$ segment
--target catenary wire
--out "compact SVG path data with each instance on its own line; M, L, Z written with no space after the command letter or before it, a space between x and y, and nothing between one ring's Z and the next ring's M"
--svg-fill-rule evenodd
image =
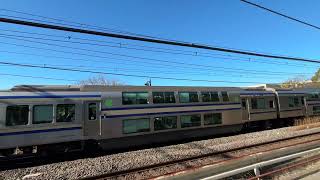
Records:
M73 49L75 49L83 51L98 53L109 54L114 56L118 56L128 58L140 59L154 61L164 63L176 64L186 66L190 66L208 68L208 67L213 68L219 68L232 70L243 71L257 72L261 72L261 71L249 69L234 68L230 68L218 66L212 66L196 64L188 63L176 62L172 61L164 60L153 58L142 57L129 55L125 54L116 53L104 51L90 50L89 49L70 47L68 46L49 43L36 41L23 39L11 37L10 36L0 35L0 37L7 38L24 41L27 42L42 44L52 46L66 48L75 50ZM262 71L265 73L289 73L287 72L282 72L266 71Z
M100 30L104 30L121 33L124 34L134 35L143 37L156 38L156 37L148 35L135 33L112 28L108 28L95 25L91 25L89 24L72 21L61 19L48 17L46 16L33 14L31 13L21 12L23 11L12 10L1 8L0 11L13 12L19 14L30 15L28 16L39 17L45 19L53 20L55 21L69 23L67 24L75 26L73 25L75 24L81 27L85 27L83 26L93 29ZM161 38L164 39L165 41L165 38Z
M94 27L99 30L106 30L123 33L125 34L138 35L138 36L155 38L159 39L168 40L170 41L170 39L168 39L152 36L139 34L126 31L112 29L94 25L91 25L83 23L72 21L65 20L61 19L54 18L41 15L38 15L15 10L11 10L2 8L0 11L14 12L14 13L27 15L35 17L39 17L41 18L53 20L61 22L65 22L75 24L82 26L90 27ZM244 51L248 51L249 50L240 49L236 48L238 49L222 46L218 46L216 47L231 49ZM251 51L250 52L261 53L265 53L267 52L255 51ZM180 41L177 41L175 42L187 43L189 42ZM276 55L280 56L282 55L272 53L274 54L271 55ZM19 18L24 18L22 17L16 17ZM209 46L208 44L207 46Z
M204 53L200 52L194 51L179 52L181 50L178 50L178 52L174 52L176 50L165 48L159 48L147 46L143 46L137 45L137 49L134 44L132 49L132 47L127 47L127 44L119 42L115 42L101 41L82 38L71 38L70 36L48 35L49 34L35 33L27 32L11 30L6 30L0 29L0 30L5 31L22 33L27 34L37 35L51 37L55 37L67 39L69 40L62 40L43 38L29 36L25 36L8 34L2 34L2 35L18 37L33 39L44 40L59 42L63 42L77 44L83 44L96 46L100 46L116 48L134 50L146 51L155 52L166 53L178 55L183 55L210 58L216 58L230 60L237 60L245 62L253 63L272 64L289 66L302 67L307 67L307 65L306 64L302 65L285 63L281 62L272 62L258 61L258 59L247 58L243 57L219 54L210 55L210 53L205 53L209 55L201 55ZM101 44L93 43L89 43L76 41L72 41L69 39L76 39L84 41L98 42L102 43L101 42L109 44L114 44L112 45ZM314 68L315 67L310 65L309 69L310 68ZM157 50L149 49L147 48L154 48Z
M106 62L104 61L83 59L77 58L72 58L56 56L41 55L37 54L29 53L16 52L0 50L0 52L17 54L20 55L25 55L42 57L51 58L55 58L55 60L63 60L61 61L70 60L78 61L91 62ZM215 75L219 75L235 77L231 74L233 73L239 73L237 72L227 71L229 75L225 75L226 71L219 71L214 73ZM260 77L270 78L270 76L274 76L278 77L280 75L276 74L269 74L270 75L267 77L265 76L268 75L268 74L264 74L264 76L258 74L254 76L256 77ZM182 71L175 70L174 72L178 72L184 74L184 73L189 74L190 74L195 71L192 69L193 71L192 72L188 71L185 71L185 70L181 72ZM107 67L110 69L114 69L119 70L123 68L114 67L114 68ZM147 67L155 68L155 66L150 66L145 64L142 66ZM252 73L248 73L248 72L244 74L252 77ZM162 72L158 70L160 69L158 67L156 70L152 70L156 72ZM113 64L118 64L122 65L125 63L117 63L113 62ZM137 63L133 64L126 64L129 65L137 66ZM173 72L172 71L161 71L165 73L169 72ZM237 76L243 77L243 73ZM309 73L305 73L303 74L299 74L302 75L306 75ZM104 67L99 65L100 69ZM223 74L219 74L219 72L223 72ZM137 70L140 72L141 72L141 70ZM85 66L88 67L92 67L90 66ZM129 70L127 67L126 70ZM213 73L208 72L211 74ZM204 74L207 75L207 73ZM312 74L311 72L310 75ZM130 70L132 70L131 68ZM198 74L200 74L199 72Z
M263 82L243 81L234 81L214 80L195 79L183 78L177 78L165 76L157 76L139 75L135 74L119 73L113 73L101 71L82 70L78 69L70 68L64 68L47 66L31 65L28 64L14 63L7 61L0 61L0 64L16 66L23 67L33 68L46 69L62 71L77 72L87 73L100 74L108 75L121 76L129 77L142 78L148 78L155 79L170 80L181 81L200 82L219 83L229 83L238 84L261 83Z
M277 59L312 63L316 63L320 64L320 61L316 59L310 59L299 57L282 56L276 55L259 53L232 49L222 48L214 46L210 46L201 44L180 42L173 40L164 40L160 39L143 37L127 35L112 33L111 32L95 31L87 29L76 28L64 26L60 26L52 24L47 24L39 22L26 21L17 19L13 19L0 17L0 22L21 25L35 27L47 29L51 29L55 30L73 32L92 35L123 39L130 40L146 42L153 43L170 45L175 46L195 48L199 49L203 49L228 53L239 54L251 56L268 58Z
M50 80L65 81L69 81L78 82L78 80L70 79L55 78L42 76L34 76L26 75L16 74L4 73L0 73L0 76L6 76L21 77L28 78L43 79Z
M316 29L319 30L320 30L320 27L312 24L305 21L300 20L298 19L284 14L271 9L265 7L252 2L251 2L244 0L240 0L240 1L251 5L258 8L262 9L266 11L280 16L288 19L305 25Z

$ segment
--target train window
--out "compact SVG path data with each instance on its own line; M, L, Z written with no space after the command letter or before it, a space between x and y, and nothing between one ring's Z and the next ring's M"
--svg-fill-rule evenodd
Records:
M273 100L270 100L269 103L269 108L275 108L275 105Z
M248 108L247 107L246 99L242 99L241 104L242 104L242 108L244 109Z
M154 92L152 93L153 97L153 102L154 104L165 103L175 103L175 99L174 92Z
M301 104L304 105L304 97L301 97Z
M238 94L239 95L235 94L231 94L230 96L229 94L229 101L234 102L240 103L240 95Z
M148 93L146 92L123 92L122 95L122 101L123 105L141 104L147 104L149 103L148 98Z
M221 94L222 96L222 100L225 102L229 101L229 97L227 92L226 91L222 91Z
M266 103L264 98L253 98L252 97L251 102L252 109L266 109Z
M299 101L299 97L294 97L294 103L295 107L299 107L300 106Z
M294 101L294 97L288 97L288 106L290 107L294 107L295 106Z
M300 106L299 97L288 97L288 106L291 107L299 107Z
M313 114L320 114L320 106L313 106Z
M173 129L177 128L177 117L175 116L169 116L167 117L155 117L154 120L154 130L158 130Z
M56 114L56 122L70 122L75 120L75 105L73 104L59 104L57 105Z
M220 101L219 100L219 96L218 92L211 92L211 101L216 102Z
M175 103L176 101L175 102L175 97L174 92L166 92L164 93L165 97L165 103Z
M36 105L34 106L33 107L33 118L32 123L35 124L48 123L52 123L53 119L53 105Z
M96 120L97 118L97 104L95 103L89 103L88 106L88 120Z
M202 101L205 102L219 102L219 97L218 92L201 92L202 97Z
M125 92L127 93L122 93L122 99L123 105L137 104L136 101L136 93L131 93Z
M164 97L164 93L162 92L154 92L152 93L153 97L153 103L156 104L160 103L164 103L164 99L166 99Z
M210 92L203 92L201 93L202 97L202 101L205 102L210 102L211 100Z
M195 102L199 102L198 96L197 92L179 92L179 97L180 103L184 103Z
M195 115L183 115L180 117L181 123L181 128L190 127L200 126L201 124L201 115L197 114Z
M137 97L137 102L136 100L137 104L148 104L148 96L149 96L147 92L142 92L140 93L136 93Z
M317 92L311 92L313 93L308 93L307 98L307 100L315 100L320 98L320 94Z
M211 125L218 124L222 124L222 114L220 113L207 113L209 114L204 114L204 125Z
M150 131L150 119L144 118L142 119L133 119L123 120L123 132L124 134L137 133L142 132L146 132Z
M29 110L29 106L27 105L16 105L12 106L7 106L6 113L6 126L11 126L24 125L28 124Z

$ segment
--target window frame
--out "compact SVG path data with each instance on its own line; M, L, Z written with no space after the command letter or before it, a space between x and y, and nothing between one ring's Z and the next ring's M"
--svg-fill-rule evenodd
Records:
M242 109L245 109L246 111L247 107L247 100L245 99L241 99L241 105Z
M31 123L35 125L44 124L50 124L55 123L55 105L53 104L36 104L32 106L32 118ZM34 123L35 115L35 107L36 107L39 106L52 106L52 120L51 122L39 123Z
M182 92L178 92L179 99L179 103L196 103L200 102L199 97L199 95L197 91L180 91ZM181 99L182 99L181 96L182 93L188 93L188 102L182 102ZM190 102L191 98L190 94L196 94L197 96L197 101L191 101Z
M201 127L202 119L201 114L190 114L186 115L180 115L180 127L183 128L190 128ZM184 116L191 116L189 117L195 116L199 117L199 125L193 126L183 126L182 117L186 117ZM190 120L191 122L191 117Z
M290 108L301 107L305 104L299 104L302 103L301 101L301 97L299 96L289 96L288 99L288 107Z
M201 91L200 94L202 102L220 102L219 92L217 91ZM209 96L209 101L204 101L204 94L208 94ZM212 98L214 97L215 99Z
M154 117L153 120L154 131L158 131L169 130L173 130L178 128L178 116L157 116L159 117ZM175 118L175 126L170 128L166 128L158 129L156 127L156 118L161 118L161 121L166 120L163 118Z
M135 118L133 119L122 119L122 134L127 135L133 134L146 133L150 133L151 131L151 118ZM146 131L141 131L129 132L125 132L125 121L139 121L142 120L148 120L148 130ZM137 129L136 126L135 128Z
M153 93L152 91L152 96L153 104L172 104L176 103L176 101L175 92L169 91L164 91L160 92L154 91ZM155 95L153 94L158 93L159 95L163 95L162 96L163 101L161 102L155 102ZM174 101L170 102L172 101L167 101L167 98L171 96L168 96L168 94L173 95Z
M320 110L320 106L313 106L312 111L313 114L316 115L320 114ZM319 110L315 110L318 109L319 109Z
M297 96L295 96L294 99L294 106L296 107L300 107L300 98Z
M222 101L223 102L230 102L230 100L229 93L226 91L221 91L220 93ZM225 97L227 97L227 100L225 100ZM222 95L225 94L226 94L226 96Z
M6 106L5 114L6 112L5 119L5 124L4 122L5 127L17 127L30 125L30 105L28 104L13 104L15 105L10 105ZM8 125L8 107L12 107L13 106L27 106L28 108L27 122L26 124L12 125Z
M87 105L87 109L88 115L87 113L87 118L89 121L93 121L98 120L98 104L95 102L89 102ZM90 118L90 105L93 104L95 105L95 118L93 119Z
M218 125L222 125L223 124L222 120L223 118L222 113L212 112L208 113L204 113L203 116L203 122L204 126L209 126ZM212 115L212 117L216 115L219 115L219 123L212 123L206 124L206 121L205 116L207 115Z
M254 110L260 110L267 109L266 103L266 99L265 98L261 98L253 97L255 98L251 98L251 109ZM259 101L262 100L263 100L263 108L259 106ZM253 104L254 99L256 102L256 107L253 106L254 102Z
M270 109L274 109L275 107L275 101L273 100L269 100L269 107ZM270 107L270 105L271 105L271 106Z
M54 107L56 107L55 112L55 123L71 123L76 121L77 120L76 113L76 104L68 103L59 103ZM61 105L73 105L74 107L74 120L68 121L58 121L58 106Z
M149 100L150 98L149 92L147 91L136 92L138 91L131 92L129 91L127 92L122 92L122 97L121 95L122 101L122 105L141 105L150 104ZM124 100L126 99L124 98L125 96L123 95L127 94L131 93L129 94L135 94L135 99L134 103L130 104L123 103L125 102ZM147 103L137 103L141 101L138 101L138 94L147 94L147 99L146 97Z

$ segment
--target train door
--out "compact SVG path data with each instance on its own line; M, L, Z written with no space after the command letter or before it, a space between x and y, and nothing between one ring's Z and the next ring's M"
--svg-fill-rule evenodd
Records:
M90 101L84 103L85 110L84 111L84 135L86 136L93 137L101 135L101 125L100 106L100 102L98 101Z
M301 97L301 101L303 112L303 116L307 116L308 118L308 105L306 99L306 97L304 96Z
M248 121L249 119L249 109L248 98L241 98L241 102L242 114L242 120L244 121Z

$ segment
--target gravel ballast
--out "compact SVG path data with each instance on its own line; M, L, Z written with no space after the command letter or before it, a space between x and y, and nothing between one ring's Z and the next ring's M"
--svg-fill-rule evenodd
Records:
M313 125L312 128L291 127L277 129L226 137L192 142L181 144L147 149L120 153L98 157L81 159L32 167L0 171L0 179L77 179L83 177L96 175L139 167L173 160L178 159L182 159L187 157L233 149L250 145L277 140L290 137L297 136L314 132L320 132L320 127Z

